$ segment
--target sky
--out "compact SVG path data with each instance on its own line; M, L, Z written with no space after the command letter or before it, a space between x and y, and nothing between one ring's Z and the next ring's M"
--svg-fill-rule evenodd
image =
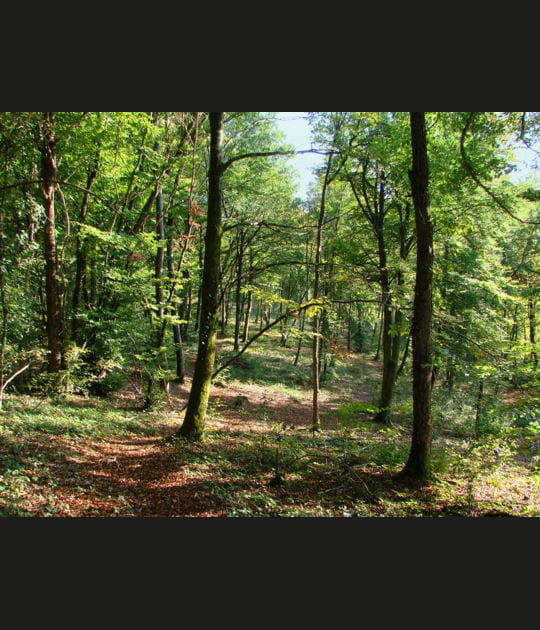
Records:
M306 117L308 112L277 112L277 127L286 134L286 141L294 146L296 150L305 150L311 148L311 133ZM290 159L290 164L298 171L297 184L299 197L306 199L309 187L311 183L315 182L315 178L313 174L313 169L323 163L325 157L315 154L304 154L295 156Z
M309 125L307 121L307 112L277 112L277 127L286 134L286 140L298 150L305 150L311 147L311 134ZM316 154L305 154L295 156L289 161L297 171L298 175L296 181L298 188L298 195L303 199L307 199L307 194L310 186L315 180L313 173L314 168L323 164L324 157ZM525 148L521 148L516 151L515 157L519 164L518 170L510 174L510 179L513 183L517 183L529 177L538 175L538 155Z

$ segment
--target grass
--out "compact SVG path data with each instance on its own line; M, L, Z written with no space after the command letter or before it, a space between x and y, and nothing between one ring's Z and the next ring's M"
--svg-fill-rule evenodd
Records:
M159 431L157 427L158 415L131 411L111 405L110 401L70 396L55 400L39 400L26 396L12 396L5 404L0 420L0 516L44 516L71 515L70 501L76 504L84 496L95 494L95 488L77 462L81 460L81 447L91 441L101 441L133 435L146 436L156 436ZM110 515L126 511L115 506ZM101 511L97 507L93 515L100 515ZM92 507L87 512L92 515ZM68 490L69 498L64 497Z
M67 396L56 401L52 400L37 402L29 397L16 397L6 404L3 427L13 434L40 433L77 438L84 437L99 439L136 433L147 435L157 435L157 430L152 421L156 419L156 415L135 413L129 410L113 407L109 401L95 398L87 399L75 396Z

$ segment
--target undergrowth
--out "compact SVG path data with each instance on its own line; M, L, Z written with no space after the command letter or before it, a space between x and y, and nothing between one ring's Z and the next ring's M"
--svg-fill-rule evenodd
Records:
M486 398L480 425L477 421L473 395L464 388L449 394L439 387L434 393L433 480L423 484L408 484L398 476L408 457L411 438L411 405L405 380L399 381L389 425L375 424L376 365L358 356L355 361L335 360L322 387L330 401L335 428L312 433L309 426L285 424L262 408L251 413L241 406L233 412L247 423L245 429L223 429L223 404L216 399L211 400L206 434L202 443L170 438L181 420L163 402L150 412L144 412L135 399L105 399L70 395L48 400L14 395L6 397L0 417L0 516L120 516L153 515L152 508L123 493L105 477L89 476L86 463L96 444L124 438L152 438L169 452L173 470L198 483L207 512L215 516L242 517L360 517L481 516L485 515L540 516L540 423L535 399L529 398L506 404ZM244 354L239 362L222 373L223 384L255 383L299 401L309 392L307 355L297 367L292 364L295 349L279 347L272 337ZM128 474L112 468L107 474ZM227 355L227 345L222 343L222 357Z

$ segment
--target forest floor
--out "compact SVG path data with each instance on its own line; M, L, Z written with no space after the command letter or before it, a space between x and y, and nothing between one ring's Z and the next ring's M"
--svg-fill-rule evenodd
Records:
M405 463L410 445L411 431L406 397L396 403L397 413L388 427L370 422L369 403L373 396L372 383L376 383L377 364L350 352L321 389L321 432L311 432L311 391L307 382L309 365L293 370L287 366L288 382L279 370L285 350L269 345L250 355L246 354L212 386L205 437L202 443L170 438L181 424L190 386L189 377L183 385L171 384L169 400L162 399L152 411L141 410L141 392L133 382L105 399L68 395L57 401L16 395L7 397L0 419L0 515L20 517L251 517L266 516L299 517L540 516L540 476L538 472L538 433L522 432L477 440L445 427L436 430L434 440L435 479L427 484L411 484L395 476Z

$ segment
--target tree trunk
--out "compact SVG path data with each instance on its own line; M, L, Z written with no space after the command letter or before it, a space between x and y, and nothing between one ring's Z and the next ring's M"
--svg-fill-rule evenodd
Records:
M478 388L476 408L475 423L475 436L477 439L481 437L483 431L482 420L482 405L484 389L484 380L480 379Z
M385 320L382 331L383 361L383 367L380 396L378 406L379 410L375 416L375 421L387 424L396 380L398 365L400 336L390 333L390 326L395 323L390 309L385 308Z
M313 318L312 366L312 431L320 430L319 403L320 381L320 316L317 312ZM322 238L326 201L326 195L330 180L330 172L332 160L332 151L328 158L324 182L322 190L316 237L316 242L314 268L314 277L313 300L317 300L319 293L321 271L322 249Z
M235 304L235 321L234 338L233 351L237 352L239 350L240 334L242 311L242 296L241 292L242 284L243 262L244 250L244 232L240 228L238 237L237 256L237 263L236 268L237 274L236 281Z
M48 373L57 373L61 368L61 328L56 247L55 218L55 194L57 167L55 150L57 142L54 135L54 113L45 111L44 115L42 143L40 148L42 156L41 161L41 184L44 201L45 215L44 240L44 254L46 265L46 295L48 352Z
M399 377L403 370L408 356L408 353L410 344L410 340L411 336L409 331L409 333L407 337L405 346L402 357L401 362L396 374L396 380L398 376Z
M389 275L388 274L386 255L386 248L384 239L382 222L383 210L382 205L379 209L380 222L379 226L378 239L380 282L382 297L382 315L381 340L383 360L382 373L381 389L378 406L380 411L375 415L375 421L383 423L387 422L390 403L392 398L395 374L397 367L397 363L393 360L392 343L393 338L390 332L392 323L393 313L391 304Z
M224 338L226 334L226 328L228 316L227 309L228 311L228 295L227 291L224 291L220 283L220 291L222 294L222 300L220 306L220 312L221 310L220 319L220 337Z
M193 439L201 439L203 435L216 349L217 327L217 319L219 304L219 286L222 228L221 204L223 164L221 158L223 135L223 112L210 112L211 141L208 180L208 210L205 240L205 250L202 283L202 292L200 325L198 351L184 422L176 434Z
M7 341L7 337L9 318L9 313L6 296L6 289L4 279L4 217L1 209L3 206L3 199L0 208L0 300L2 312L2 326L0 336L0 407L1 409L2 394L4 387L4 363Z
M183 348L183 338L181 332L181 325L173 321L172 326L176 363L176 377L178 382L184 384L185 379ZM170 216L167 222L169 232L167 236L167 266L169 281L173 283L175 274L174 270L173 251L173 230L174 222ZM176 296L172 300L173 315L178 317L179 311Z
M81 295L86 308L88 309L90 300L88 289L88 245L85 239L81 238L81 229L79 225L76 240L76 273L74 289L72 299L72 321L71 338L77 343L79 323L78 311L81 299ZM90 190L97 176L97 172L99 160L99 153L95 159L94 166L87 172L86 190L84 193L79 215L79 224L86 224Z
M180 325L180 329L183 340L188 343L189 327L191 321L192 305L192 285L189 274L185 276L188 280L187 292L184 299L182 307L182 319L186 320L184 324Z
M350 352L351 350L352 328L352 317L351 313L352 305L350 304L348 305L347 318L347 337L346 335L347 343L347 351Z
M154 275L155 281L155 296L157 309L158 323L158 330L160 329L164 314L164 306L163 283L162 279L163 275L165 256L165 250L164 246L165 240L165 229L163 213L163 201L162 192L160 189L156 196L156 233L158 244L155 261L155 271ZM158 337L158 343L161 341Z
M531 345L531 359L536 366L538 363L538 357L536 352L535 329L535 308L534 302L532 296L528 296L528 311L529 333L529 341ZM532 291L531 287L528 289Z
M151 342L155 349L158 370L163 368L164 349L163 346L166 327L163 325L164 313L163 272L164 271L165 253L164 243L165 241L165 227L163 213L163 200L161 188L159 189L155 197L156 217L156 233L158 244L154 265L155 300L156 304L156 321L150 313L150 321L155 329L155 337L153 332ZM148 410L153 406L154 402L153 396L155 381L153 369L148 372L148 381L146 397L144 405L144 409Z
M424 112L410 112L413 164L410 176L412 195L414 203L417 244L416 276L411 335L412 345L413 395L413 429L411 449L408 460L403 470L404 474L425 480L431 477L432 471L431 452L432 426L431 400L433 371L431 341L432 311L433 245L433 231L429 208L429 175Z
M386 244L384 234L385 200L385 179L382 173L379 185L379 196L377 205L376 224L376 229L378 244L380 282L382 297L382 319L381 338L383 359L381 387L378 406L379 410L375 417L375 421L387 424L397 374L400 344L400 336L398 327L401 315L396 307L392 305L391 291L387 260ZM391 331L394 325L398 330Z
M258 307L259 327L259 331L263 330L264 318L264 304L262 298L258 300Z
M242 338L242 343L246 343L248 339L249 333L250 320L253 300L252 295L252 291L249 291L247 297L246 311L245 316L243 333Z
M198 286L196 308L196 312L194 328L194 332L199 332L200 326L201 314L200 310L202 298L202 281L203 259L203 248L201 243L198 250L199 260L199 267L201 271L201 279Z
M379 321L375 325L373 335L373 339L377 338L377 345L376 352L373 358L374 361L379 361L380 357L380 353L382 336L383 327L382 314L382 308L379 312Z
M293 365L296 366L298 365L300 355L303 341L302 336L305 326L305 312L302 312L299 327L301 335L299 335L297 348L294 361L293 360Z

